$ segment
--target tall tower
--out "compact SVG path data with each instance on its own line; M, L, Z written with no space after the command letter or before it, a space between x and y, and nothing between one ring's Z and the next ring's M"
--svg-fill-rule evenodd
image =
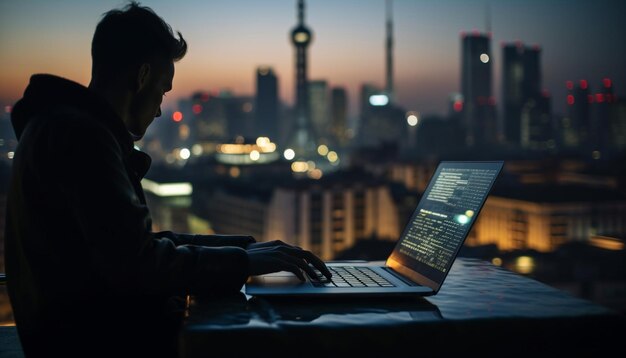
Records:
M257 68L256 75L256 123L255 134L258 136L268 136L273 142L279 142L279 124L278 107L279 103L278 98L278 83L277 78L272 68L267 66L262 66Z
M295 114L296 124L292 133L292 137L289 141L290 145L295 152L297 157L302 157L308 154L316 152L315 138L310 119L310 111L308 89L307 62L307 49L312 40L312 32L305 26L304 21L305 9L304 0L298 0L298 23L291 33L291 38L292 42L295 47L296 61L296 99Z
M503 115L504 132L506 140L511 144L520 145L523 131L521 119L522 111L529 101L537 102L543 96L541 93L541 78L540 57L541 49L537 46L530 47L524 46L520 41L515 43L504 44L502 48L503 52L503 102L504 106Z
M477 32L468 34L462 33L462 74L461 91L464 99L463 112L463 122L466 132L466 144L470 146L489 144L496 141L497 132L495 114L495 98L492 94L492 65L490 45L490 34L481 34Z
M386 0L387 19L386 22L386 93L391 103L393 103L395 99L394 96L393 71L393 31L392 8L392 0Z
M341 87L336 87L332 89L331 102L331 114L332 122L331 128L335 142L342 146L347 145L349 138L347 130L348 129L347 118L347 109L348 105L347 98L347 94L345 88Z

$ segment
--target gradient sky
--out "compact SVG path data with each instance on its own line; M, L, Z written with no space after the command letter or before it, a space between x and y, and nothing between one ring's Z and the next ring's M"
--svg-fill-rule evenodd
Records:
M296 22L296 0L236 0L186 1L144 0L142 4L151 7L186 38L190 45L188 55L177 64L173 90L165 100L164 107L174 109L178 99L199 90L231 89L238 95L253 95L255 90L255 68L260 65L272 65L279 78L280 97L289 105L293 104L294 54L288 35ZM501 43L518 40L530 45L539 44L542 48L543 86L553 95L555 112L562 112L565 107L565 80L588 79L593 89L598 88L604 76L612 78L616 92L623 98L626 93L626 1L616 0L499 0L490 2L494 87L497 100L501 98L500 77ZM90 75L90 44L93 31L103 12L124 5L124 1L46 0L0 0L0 104L11 104L20 97L32 73L45 72L60 75L88 85ZM406 109L429 113L446 114L448 95L460 88L460 31L486 30L486 0L395 0L393 5L395 42L395 78L398 101ZM385 0L308 0L306 22L313 31L314 39L309 49L310 79L326 79L330 86L342 86L348 89L351 113L355 116L360 85L366 82L384 86Z

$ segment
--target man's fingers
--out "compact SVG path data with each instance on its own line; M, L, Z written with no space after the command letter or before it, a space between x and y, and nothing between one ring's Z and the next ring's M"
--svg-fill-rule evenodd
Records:
M283 255L281 259L299 267L302 270L306 271L309 276L313 278L316 278L317 276L314 269L310 267L308 263L301 258L297 257L284 253L281 254Z
M331 279L332 273L328 269L322 260L315 255L309 251L304 250L295 248L291 248L286 252L290 255L298 257L305 260L309 262L321 272L326 278ZM307 263L306 268L307 272L313 277L317 277L316 276L313 271ZM312 270L313 274L310 274Z
M299 265L289 263L285 263L285 270L294 273L301 281L305 281L306 280L303 274L301 269L297 266Z
M309 262L323 274L326 278L330 280L333 275L327 267L325 263L320 258L316 256L310 251L294 248L290 248L289 253L303 259ZM309 264L306 266L310 268Z

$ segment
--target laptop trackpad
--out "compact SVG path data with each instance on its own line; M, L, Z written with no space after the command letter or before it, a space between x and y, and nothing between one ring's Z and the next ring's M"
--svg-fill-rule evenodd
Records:
M264 285L269 286L292 286L299 285L303 283L296 275L290 272L286 271L276 272L278 273L267 274L262 276L262 281Z

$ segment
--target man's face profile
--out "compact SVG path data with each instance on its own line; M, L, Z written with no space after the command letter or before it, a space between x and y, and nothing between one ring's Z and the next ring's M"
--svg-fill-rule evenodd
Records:
M160 105L166 92L172 90L172 83L174 75L174 63L170 61L166 63L144 63L139 69L137 76L137 90L131 104L130 112L131 114L131 121L128 128L130 132L137 136L143 136L155 117L159 117L161 113Z

